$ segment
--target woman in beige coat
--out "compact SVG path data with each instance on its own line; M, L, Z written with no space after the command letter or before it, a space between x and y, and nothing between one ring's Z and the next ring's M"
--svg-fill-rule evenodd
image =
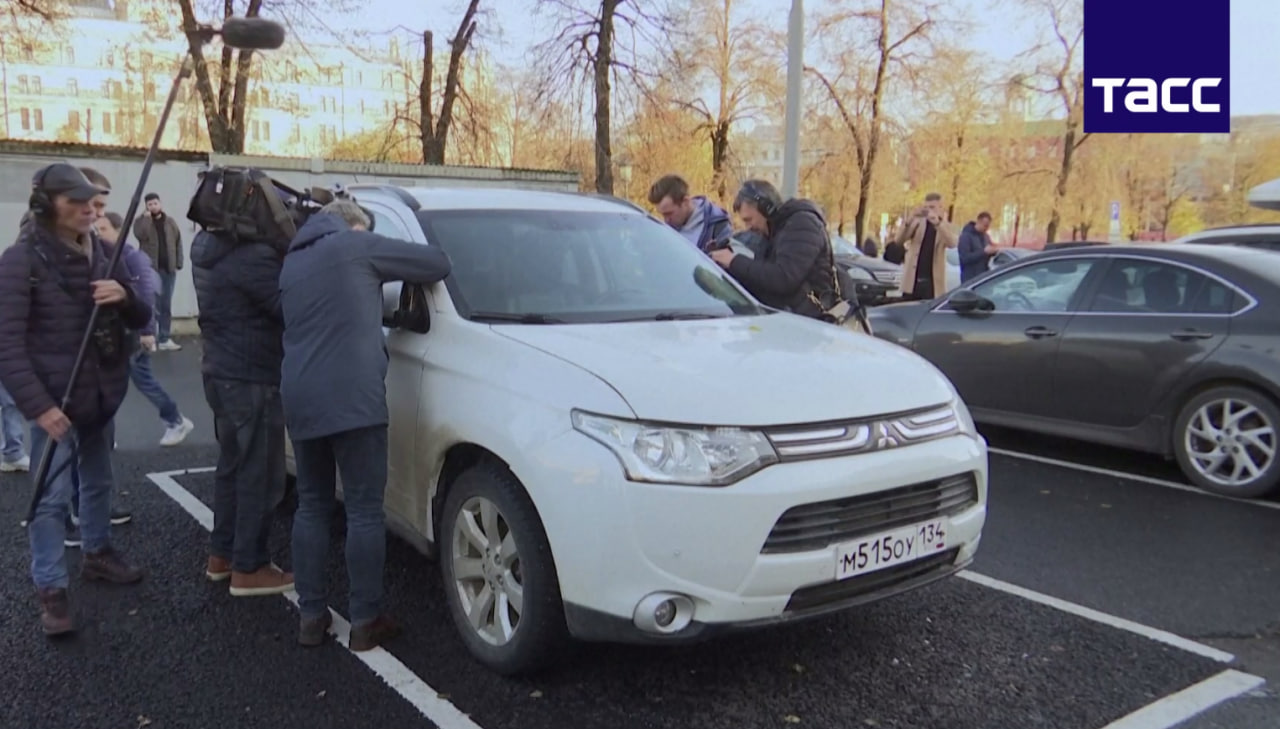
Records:
M955 226L943 219L941 194L931 193L926 196L924 205L913 212L910 218L904 222L895 239L906 247L901 288L906 299L931 299L945 292L946 282L946 249L957 247L958 236Z

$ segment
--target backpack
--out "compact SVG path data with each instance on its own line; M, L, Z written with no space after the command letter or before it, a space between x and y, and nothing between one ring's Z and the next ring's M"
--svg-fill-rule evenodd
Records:
M274 180L263 171L253 168L215 166L203 172L196 190L190 202L187 218L207 230L224 232L243 242L265 242L275 244L293 239L297 227L294 217L282 196L297 197L298 193Z

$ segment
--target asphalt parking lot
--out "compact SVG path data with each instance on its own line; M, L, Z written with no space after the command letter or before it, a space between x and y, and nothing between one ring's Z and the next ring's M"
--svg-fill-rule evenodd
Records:
M707 727L882 727L900 729L1159 729L1273 729L1280 726L1280 503L1242 503L1180 489L1177 471L1156 459L992 431L990 513L977 563L963 576L825 620L673 650L580 645L557 672L532 680L497 679L470 661L445 612L437 567L395 538L388 549L389 604L409 629L384 650L356 656L338 643L310 651L295 646L296 614L286 597L235 599L202 578L215 448L199 383L198 344L187 339L184 352L156 354L155 370L198 428L180 448L159 449L160 424L149 404L132 394L121 414L117 463L119 502L135 513L134 523L114 528L119 546L149 571L142 585L122 588L72 584L82 633L54 644L39 634L26 564L25 532L17 527L30 487L22 477L0 477L0 551L2 582L0 664L6 687L2 727L440 727L444 729ZM280 563L287 566L288 508L282 510L274 540ZM345 584L337 580L332 605L344 613ZM337 533L331 559L338 565L343 544Z

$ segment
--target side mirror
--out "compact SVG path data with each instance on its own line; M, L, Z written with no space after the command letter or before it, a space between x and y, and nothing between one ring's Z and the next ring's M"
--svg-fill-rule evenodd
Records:
M400 291L401 285L397 282L391 282L383 285L382 290L382 323L384 327L395 328L399 327L397 315L400 303Z
M398 308L395 314L396 326L416 333L427 333L430 329L430 315L427 297L423 285L405 282L401 288Z
M985 312L994 310L994 303L968 289L959 289L952 294L948 300L946 308L961 313Z

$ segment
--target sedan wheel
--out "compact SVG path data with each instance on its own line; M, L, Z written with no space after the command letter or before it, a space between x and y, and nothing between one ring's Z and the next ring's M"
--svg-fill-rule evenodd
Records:
M1175 450L1183 471L1196 485L1219 494L1249 498L1262 496L1272 491L1280 480L1280 455L1277 451L1280 440L1280 412L1272 402L1259 393L1245 388L1225 387L1211 390L1193 399L1184 408L1178 422Z
M471 654L490 670L507 676L540 670L556 659L567 632L554 559L537 510L519 481L508 470L495 464L482 463L461 473L450 486L439 524L440 557L445 594L454 623Z
M477 496L465 502L454 520L452 552L452 562L455 587L471 628L485 641L498 646L504 645L510 641L518 628L523 607L523 586L521 582L519 552L507 521L496 505L486 498Z

